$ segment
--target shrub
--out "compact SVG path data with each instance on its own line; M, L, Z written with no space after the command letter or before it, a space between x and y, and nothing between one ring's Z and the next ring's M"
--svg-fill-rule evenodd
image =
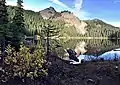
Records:
M43 68L43 66L46 61L44 59L44 53L42 52L42 48L38 47L35 48L34 52L31 53L29 48L26 47L22 45L20 48L19 52L15 51L15 49L13 48L10 47L12 46L8 46L6 50L6 55L4 63L3 70L4 70L3 73L2 77L6 78L5 79L5 81L6 81L11 78L13 78L17 76L17 77L24 78L28 77L33 79L37 77L41 77L45 75L47 75L47 69Z

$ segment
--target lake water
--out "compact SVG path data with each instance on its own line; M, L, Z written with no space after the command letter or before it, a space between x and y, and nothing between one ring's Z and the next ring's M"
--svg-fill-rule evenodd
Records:
M66 40L68 41L64 40L60 40L60 45L61 45L63 46L56 49L56 50L60 57L64 59L64 58L69 56L67 54L64 50L68 48L69 48L77 51L81 53L81 56L88 56L86 57L91 56L95 56L99 57L97 56L101 57L108 56L108 52L109 54L109 56L114 54L114 53L110 51L116 49L120 48L120 40L114 40L110 41L112 40L102 39L91 39L81 40L73 39L71 40ZM120 51L116 51L118 52L116 53L117 55ZM107 59L107 57L104 58Z

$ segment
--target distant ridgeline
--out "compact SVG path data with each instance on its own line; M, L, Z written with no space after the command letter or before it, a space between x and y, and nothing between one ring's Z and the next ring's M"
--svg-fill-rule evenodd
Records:
M47 20L48 18L55 21L56 22L52 22L55 24L61 26L61 23L64 22L65 24L65 26L64 26L62 31L60 32L62 37L89 37L87 36L92 37L113 37L117 38L115 37L120 37L119 35L120 29L120 28L116 27L113 26L102 21L97 19L91 20L80 20L70 12L69 11L57 12L56 12L54 8L50 7L50 8L45 9L39 12L35 12L30 10L24 10L24 18L26 26L26 27L29 31L27 35L33 35L35 30L38 29L39 34L42 27L43 25L44 27L44 23L43 21L47 22ZM14 15L15 9L16 8L12 6L8 6L9 21L10 19L11 21ZM46 20L42 19L45 18Z

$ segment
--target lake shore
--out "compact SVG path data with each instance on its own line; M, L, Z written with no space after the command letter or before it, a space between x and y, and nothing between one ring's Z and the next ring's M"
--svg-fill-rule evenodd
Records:
M108 39L108 37L59 37L59 39Z

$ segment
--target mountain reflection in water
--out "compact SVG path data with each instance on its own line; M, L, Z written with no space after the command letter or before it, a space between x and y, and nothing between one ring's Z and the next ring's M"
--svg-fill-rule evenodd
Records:
M75 39L67 41L66 42L62 42L62 45L64 49L69 48L70 48L76 51L78 55L80 54L79 58L80 56L81 60L83 58L87 60L94 59L98 57L100 58L104 58L105 60L112 59L117 56L118 57L120 57L120 51L112 51L110 50L116 49L120 47L120 43L119 40L117 40L113 42L109 40L103 39L105 40L100 39L82 40L73 40ZM68 55L66 55L67 53L63 51L64 53L61 54L57 53L64 59L68 59Z

